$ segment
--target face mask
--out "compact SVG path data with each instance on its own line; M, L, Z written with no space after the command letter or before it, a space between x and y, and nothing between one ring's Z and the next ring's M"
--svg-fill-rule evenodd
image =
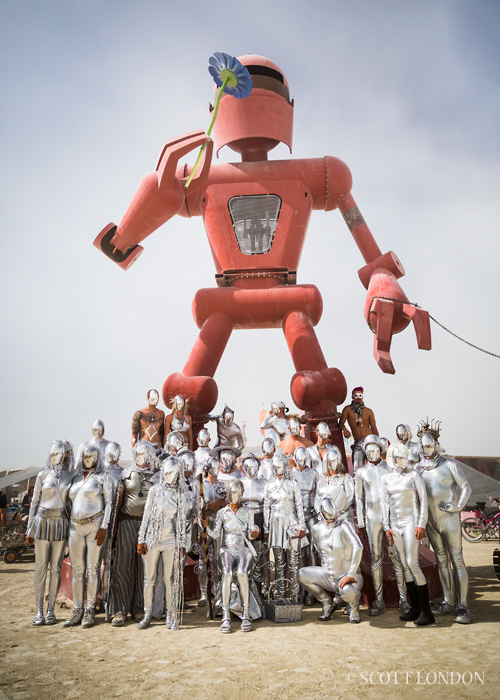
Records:
M380 448L376 445L369 445L366 449L366 454L368 461L373 462L377 462L380 458Z
M153 391L150 392L149 399L149 404L154 407L156 407L159 401L159 396L157 392L153 390Z
M97 465L97 455L93 454L83 455L83 464L85 468L86 471L90 471L95 469Z
M248 476L252 478L256 476L258 472L259 466L258 464L253 461L249 461L244 464L245 472Z
M231 490L228 495L229 495L229 502L232 504L237 504L241 502L241 495L239 491L237 490Z
M168 485L173 485L177 482L178 478L178 472L176 468L172 468L169 464L163 471L163 478L164 482Z

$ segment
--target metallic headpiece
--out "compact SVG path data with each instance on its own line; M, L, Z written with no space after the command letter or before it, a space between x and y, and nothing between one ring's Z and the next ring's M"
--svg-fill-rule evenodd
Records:
M417 427L417 434L420 439L424 434L429 434L437 441L439 441L441 421L434 420L433 418L429 424L428 416L425 421L422 420Z

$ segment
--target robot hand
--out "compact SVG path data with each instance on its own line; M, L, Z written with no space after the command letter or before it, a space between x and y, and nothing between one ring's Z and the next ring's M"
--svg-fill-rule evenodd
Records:
M390 355L392 336L407 327L409 323L413 322L417 338L418 348L427 350L431 350L431 337L429 316L428 312L409 303L406 296L392 273L384 269L378 269L371 275L365 307L365 317L372 331L375 335L374 344L374 357L383 372L394 374L395 370Z
M199 130L168 141L164 145L155 170L144 177L119 226L111 223L103 229L94 241L94 245L123 269L127 270L137 259L143 250L139 243L179 212L184 203L186 194L184 184L188 174L183 172L180 178L176 173L179 158L205 143L207 144L204 155L203 164L190 186L189 191L190 197L205 182L210 168L213 143L203 130Z

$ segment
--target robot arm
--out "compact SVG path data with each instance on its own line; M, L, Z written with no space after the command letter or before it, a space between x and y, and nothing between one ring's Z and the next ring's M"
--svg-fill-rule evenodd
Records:
M338 206L359 249L365 259L366 265L358 271L360 280L368 291L364 311L365 318L374 335L374 356L383 372L394 374L395 370L390 355L390 348L393 335L405 329L411 321L414 325L418 347L427 350L431 350L431 337L429 316L427 312L410 304L397 280L405 274L402 264L393 252L382 254L351 194L347 193L340 200Z
M213 143L203 130L198 130L166 142L163 148L155 170L144 177L131 203L119 225L111 223L103 229L94 241L94 245L123 269L127 270L137 259L143 250L139 243L179 212L184 204L186 190L184 186L188 174L180 179L176 175L178 160L189 152L207 142L201 169L191 183L189 190L190 194L206 182L210 166Z

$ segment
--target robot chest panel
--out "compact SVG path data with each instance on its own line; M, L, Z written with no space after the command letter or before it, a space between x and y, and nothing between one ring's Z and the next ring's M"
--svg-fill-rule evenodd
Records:
M298 265L312 207L312 197L305 184L300 180L285 181L213 184L207 188L202 203L202 213L217 271L277 268L296 270Z

